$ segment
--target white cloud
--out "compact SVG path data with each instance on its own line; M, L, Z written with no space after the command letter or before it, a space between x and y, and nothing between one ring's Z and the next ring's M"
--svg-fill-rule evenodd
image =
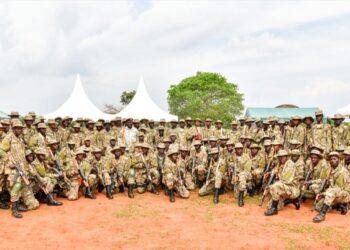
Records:
M247 106L273 106L283 103L294 103L300 106L319 106L331 113L348 103L345 97L350 82L349 69L350 5L346 2L253 2L223 1L219 3L212 1L154 1L146 5L135 2L81 2L21 2L0 4L0 63L1 109L8 111L16 109L22 112L34 110L44 113L52 112L68 95L74 83L74 75L79 72L88 95L97 106L102 107L104 103L117 103L122 90L135 89L140 75L144 75L145 82L153 99L166 109L166 92L169 86L198 71L213 71L222 73L232 82L236 82L245 95ZM343 91L324 91L335 84Z

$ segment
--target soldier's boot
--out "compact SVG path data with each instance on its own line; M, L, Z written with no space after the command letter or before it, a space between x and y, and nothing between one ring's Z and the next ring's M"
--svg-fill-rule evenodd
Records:
M169 192L169 196L170 202L175 202L175 198L174 189L169 189L168 192Z
M213 200L214 204L218 204L219 202L219 190L220 189L216 188L214 190L214 196Z
M222 187L219 189L219 195L223 195L225 193L225 189L226 188Z
M124 193L125 191L124 184L121 184L119 187L119 191L120 193Z
M244 205L244 191L240 191L239 194L238 205L239 207L243 207Z
M270 208L266 210L264 214L266 215L264 216L270 216L278 214L278 208L277 210L278 202L279 201L272 200L272 203Z
M128 197L130 198L134 198L133 189L133 184L129 184L128 187Z
M167 187L165 185L164 188L164 193L167 197L169 195L169 191Z
M98 192L101 193L103 191L105 187L101 184L99 182L98 187Z
M329 208L329 206L325 204L324 203L318 215L313 218L313 222L315 223L319 223L325 220L325 216Z
M49 193L47 196L47 204L50 206L59 206L63 205L63 203L58 201L54 199L52 193Z
M346 215L348 211L348 207L347 203L343 203L345 204L340 204L339 207L340 213L341 211L341 215Z
M111 191L111 187L112 186L108 185L106 187L106 197L109 199L113 199L112 192Z
M85 197L90 199L94 199L91 188L90 187L86 187L85 193Z
M19 201L16 202L12 202L12 216L14 216L16 218L21 218L23 217L21 213L18 211L18 206L17 208Z
M293 199L292 202L296 209L297 210L301 209L300 208L300 205L299 198L295 198L297 199Z
M292 203L292 200L290 199L286 199L283 201L284 205L285 206L286 206Z
M7 203L6 194L3 192L1 192L0 197L0 209L8 209L10 208L8 204Z
M20 212L27 212L28 210L25 206L18 201L17 206L17 210Z

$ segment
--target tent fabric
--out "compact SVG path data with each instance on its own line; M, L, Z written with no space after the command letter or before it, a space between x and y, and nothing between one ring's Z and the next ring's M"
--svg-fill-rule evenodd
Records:
M350 105L348 105L346 106L341 108L336 111L337 114L348 115L350 115Z
M264 108L252 107L248 107L246 110L245 116L248 117L258 117L262 119L266 119L272 116L275 116L282 119L289 120L291 116L295 116L297 115L303 117L307 116L311 116L314 117L315 113L315 112L320 109L315 107L313 108Z
M0 111L0 119L5 119L10 117L4 112Z
M99 118L106 119L111 119L114 117L101 111L91 102L83 88L81 80L78 73L76 80L74 88L70 96L63 105L60 106L55 112L45 115L46 118L54 118L59 117L70 116L75 119L79 117L88 118L95 120L98 120Z
M142 119L144 118L156 120L164 119L167 121L174 119L178 120L178 117L170 114L164 111L156 105L149 95L146 89L144 82L143 77L140 77L139 84L135 95L131 101L122 111L115 115L116 116L124 118Z

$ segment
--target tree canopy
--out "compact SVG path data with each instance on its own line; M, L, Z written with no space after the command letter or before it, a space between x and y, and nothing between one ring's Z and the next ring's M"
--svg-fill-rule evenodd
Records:
M217 73L205 72L199 72L195 75L184 79L179 83L175 85L171 85L168 91L168 101L170 112L182 118L189 116L202 119L209 118L222 120L227 125L238 115L243 111L243 94L238 92L238 85L233 83L229 83L225 77Z
M136 91L134 90L130 91L123 91L121 97L120 96L120 101L123 106L125 106L130 103L136 93Z

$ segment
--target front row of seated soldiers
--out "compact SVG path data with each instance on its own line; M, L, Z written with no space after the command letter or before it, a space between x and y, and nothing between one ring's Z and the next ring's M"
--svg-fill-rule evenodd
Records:
M75 141L70 141L61 148L58 141L50 139L34 150L27 150L21 136L24 127L18 122L13 122L11 132L3 139L1 149L0 208L9 208L6 197L9 193L14 218L21 218L24 211L38 208L41 201L56 207L63 204L54 198L59 195L70 200L79 199L79 191L82 190L86 198L94 199L96 191L105 191L108 199L113 199L113 193L122 192L127 188L129 197L134 199L134 190L141 194L147 191L157 194L162 186L171 202L175 202L175 193L182 198L188 198L191 191L198 187L200 196L212 194L214 203L218 203L220 194L232 191L237 195L239 206L244 206L244 198L246 194L253 195L264 190L263 199L269 197L268 208L264 214L268 216L276 215L283 206L293 204L299 210L301 200L309 198L315 199L315 206L320 213L314 218L314 222L323 221L328 210L335 208L343 214L347 214L347 207L350 200L350 180L348 168L350 161L350 152L346 149L342 155L337 152L331 152L326 156L321 147L313 146L306 158L292 143L289 149L284 150L281 142L264 141L263 149L258 145L253 143L249 145L228 141L219 145L212 144L206 145L199 140L195 140L190 147L184 145L167 147L162 143L158 144L156 151L146 142L137 143L126 153L124 145L110 147L107 151L96 147L91 148L88 142L75 150Z

